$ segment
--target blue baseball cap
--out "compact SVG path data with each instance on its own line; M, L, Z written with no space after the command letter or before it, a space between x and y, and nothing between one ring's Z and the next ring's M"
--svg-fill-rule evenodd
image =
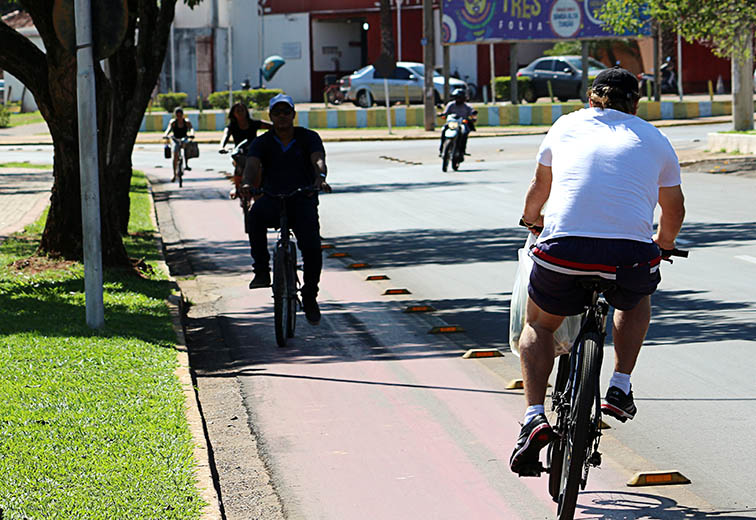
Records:
M281 103L285 103L289 105L294 110L294 103L291 97L285 94L279 94L270 99L269 106L270 111L276 104Z

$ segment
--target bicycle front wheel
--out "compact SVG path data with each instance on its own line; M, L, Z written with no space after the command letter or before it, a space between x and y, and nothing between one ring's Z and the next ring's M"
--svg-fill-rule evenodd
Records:
M183 158L181 154L179 154L178 161L179 161L178 165L177 176L179 187L183 187L183 175L184 171Z
M445 172L448 170L449 161L450 161L452 153L452 139L447 139L443 145L442 154L442 171Z
M285 322L286 334L288 338L294 337L296 325L297 301L297 270L296 272L297 263L296 244L290 241L289 246L289 252L287 256L287 290L288 297L284 303L288 307L287 318Z
M596 393L600 367L600 343L594 335L588 334L578 346L582 351L579 369L579 380L575 381L576 387L570 409L568 425L563 443L564 452L562 459L560 494L558 504L558 520L572 520L576 506L577 496L582 483L583 471L590 447L590 431L592 421L598 412L596 405Z
M274 324L276 340L279 347L285 347L287 340L287 324L290 320L290 308L288 304L289 296L289 290L286 263L286 255L285 250L281 245L277 245L274 253L273 268L273 287L274 309Z

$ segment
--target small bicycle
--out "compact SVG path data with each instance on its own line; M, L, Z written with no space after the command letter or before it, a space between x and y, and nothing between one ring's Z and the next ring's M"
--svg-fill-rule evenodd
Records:
M602 458L598 449L601 436L601 404L600 375L609 305L601 295L615 285L614 281L595 276L587 276L577 281L580 286L588 290L591 295L582 318L580 331L569 353L559 357L556 379L552 393L552 409L556 414L556 420L552 426L558 438L547 446L547 467L543 467L540 463L523 471L520 475L539 476L544 471L549 473L549 492L553 500L558 503L557 520L573 520L579 489L585 489L590 468L600 466ZM662 250L662 258L671 262L670 256L688 257L687 250Z
M253 190L253 194L262 194L277 199L281 202L280 206L279 235L273 254L273 269L272 286L274 302L274 320L276 341L279 347L285 347L288 339L294 337L296 325L296 313L301 304L298 293L300 283L297 273L297 249L289 226L286 200L300 194L314 193L318 190L311 187L303 187L286 194L273 193L262 189Z

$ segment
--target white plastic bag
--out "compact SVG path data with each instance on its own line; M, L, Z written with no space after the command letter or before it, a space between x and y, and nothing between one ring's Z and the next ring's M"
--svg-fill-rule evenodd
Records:
M511 350L519 357L519 339L525 324L526 308L528 297L528 285L533 262L528 253L535 240L533 233L529 233L524 247L518 250L518 266L512 291L510 311L509 341ZM554 335L555 341L555 357L569 352L573 343L579 332L582 315L567 316Z

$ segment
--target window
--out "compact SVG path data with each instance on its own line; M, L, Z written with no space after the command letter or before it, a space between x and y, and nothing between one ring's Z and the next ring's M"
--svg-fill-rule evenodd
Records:
M394 72L392 79L409 81L410 77L410 73L411 74L409 70L403 67L397 67Z
M553 66L554 60L549 59L538 62L535 66L533 70L540 71L551 71L553 70Z

